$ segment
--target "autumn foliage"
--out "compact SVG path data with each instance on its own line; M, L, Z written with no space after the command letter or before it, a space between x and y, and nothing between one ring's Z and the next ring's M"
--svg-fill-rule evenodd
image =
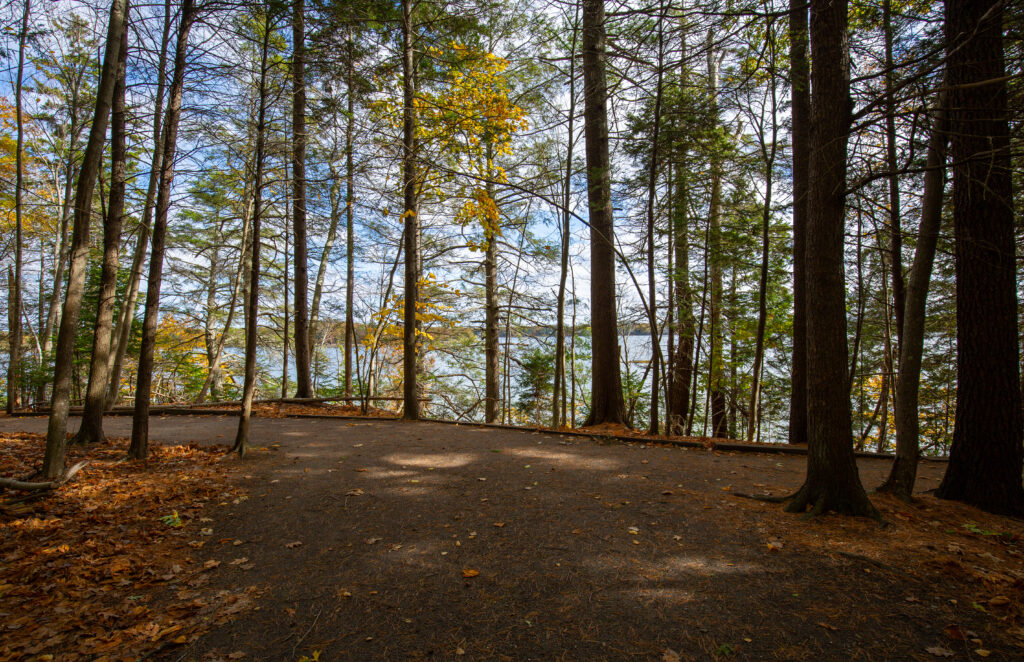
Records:
M155 445L147 462L124 462L125 440L110 440L100 445L70 449L70 461L89 460L88 466L70 483L38 500L18 501L17 496L0 507L0 618L5 627L0 643L0 660L32 659L91 660L136 660L158 648L187 644L205 629L250 605L246 591L217 593L205 588L210 569L194 560L189 554L208 543L198 519L199 510L210 501L239 498L216 463L223 451L211 447ZM39 435L17 433L0 435L0 475L20 477L31 475L45 440Z

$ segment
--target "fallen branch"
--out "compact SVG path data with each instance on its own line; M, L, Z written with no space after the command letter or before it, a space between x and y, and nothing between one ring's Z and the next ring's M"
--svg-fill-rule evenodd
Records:
M0 488L23 491L33 491L50 490L55 489L61 485L68 482L83 468L90 462L84 459L72 466L62 478L56 481L40 482L30 482L7 478L0 478Z

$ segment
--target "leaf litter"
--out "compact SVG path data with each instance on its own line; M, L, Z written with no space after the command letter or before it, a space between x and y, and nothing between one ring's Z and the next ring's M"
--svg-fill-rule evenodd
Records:
M194 559L192 550L203 546L192 538L199 532L198 515L207 503L239 494L228 484L225 469L217 465L224 448L151 444L151 458L141 462L124 461L127 440L110 439L87 447L72 446L67 454L69 463L87 459L91 462L74 480L49 493L10 498L0 509L0 659L45 659L106 661L139 659L167 646L180 646L198 638L204 632L253 606L252 589L214 590L208 587L209 576L221 562ZM42 434L4 433L0 435L0 476L30 476L46 442Z

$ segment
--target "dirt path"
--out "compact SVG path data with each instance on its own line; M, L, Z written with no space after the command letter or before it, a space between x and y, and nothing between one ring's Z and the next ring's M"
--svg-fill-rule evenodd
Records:
M882 529L873 523L830 516L809 521L781 513L777 506L734 497L734 491L785 493L800 485L805 458L757 454L740 455L637 444L601 443L573 437L425 423L295 419L255 419L252 427L256 450L248 459L227 461L250 498L209 508L210 533L195 559L221 561L211 581L226 587L261 586L260 609L164 655L163 660L295 660L319 650L321 660L627 660L720 659L936 659L935 650L966 660L979 648L995 659L1018 659L1021 651L997 608L980 610L975 592L993 590L973 576L943 568L945 536L961 547L991 543L1000 563L1012 562L995 542L960 530L934 511L942 505L927 497L916 506L882 508L897 525ZM236 418L174 416L152 420L151 435L160 441L226 443L233 438ZM880 483L888 462L864 459L859 462L866 486ZM925 490L937 486L944 464L925 462L919 484ZM1 419L0 429L41 430L44 419ZM130 418L108 419L107 434L127 436ZM903 526L903 519L935 530L935 540ZM1018 605L1020 579L1005 589ZM934 569L920 560L935 557Z

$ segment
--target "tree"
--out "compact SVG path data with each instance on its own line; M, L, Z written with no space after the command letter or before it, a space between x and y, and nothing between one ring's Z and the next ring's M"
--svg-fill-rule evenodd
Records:
M416 131L417 121L415 102L416 96L413 10L411 0L401 0L401 14L403 112L402 117L403 142L402 147L403 208L405 265L404 272L403 353L403 419L408 420L419 420L419 389L417 383L418 324L417 314L421 268L420 259L420 222L419 218L416 165L417 147Z
M163 131L163 153L160 159L160 177L157 192L146 300L136 386L131 439L128 455L134 459L145 459L148 455L148 424L160 295L172 182L174 177L174 166L188 48L188 40L196 15L194 0L182 0L180 11L171 85L168 92L168 103Z
M107 210L103 220L103 260L93 339L88 385L82 421L76 439L78 443L101 442L104 438L102 425L108 387L108 374L112 335L112 328L119 261L120 240L127 174L126 123L125 93L126 89L126 69L128 45L127 30L122 30L116 80L113 93L111 116L111 178Z
M22 326L22 273L24 160L23 80L25 55L31 8L31 0L25 0L18 43L18 61L15 85L15 108L17 131L15 159L16 163L15 186L15 263L13 269L9 274L12 296L10 297L9 354L7 389L7 413L12 413L20 404L22 362L21 358L23 341Z
M619 359L616 303L614 231L607 118L607 101L604 0L582 0L582 38L584 93L584 118L590 234L591 265L592 387L592 400L585 426L607 423L624 423L624 410Z
M262 23L259 27L259 65L255 136L254 175L253 191L254 199L249 260L249 275L245 309L246 322L245 333L245 371L241 412L233 450L243 457L248 449L250 420L256 385L256 362L261 264L261 225L265 211L264 199L267 122L269 99L268 79L272 65L270 51L276 8L268 3L260 8Z
M943 89L937 96L928 147L921 216L914 259L906 287L895 401L895 418L896 448L895 459L888 478L878 491L889 491L901 498L908 500L912 497L920 454L919 439L919 397L925 329L925 318L928 288L931 277L941 223L944 193L946 153L948 141L948 126L947 93Z
M853 450L851 410L846 369L848 363L843 256L845 216L847 139L851 116L849 101L850 71L847 4L844 0L811 0L810 43L812 54L811 84L814 91L811 101L812 138L808 195L809 208L805 262L807 269L807 400L808 436L807 475L804 483L787 506L789 512L803 512L809 507L812 514L834 511L846 514L878 517L860 482Z
M172 25L172 13L171 0L165 0L162 37L157 69L157 89L154 101L153 144L148 183L141 221L129 273L127 292L113 333L115 340L111 355L109 371L109 384L106 402L107 409L113 406L119 394L122 372L131 334L132 325L135 315L144 262L151 232L153 211L160 174L164 140L163 125L164 98L166 83L166 65Z
M1013 195L1005 71L1002 39L1003 1L946 0L945 29L949 94L950 152L953 163L953 207L956 263L957 375L956 417L949 466L936 494L941 498L962 501L994 513L1024 516L1024 489L1020 480L1024 458L1018 339Z
M804 444L808 443L807 416L807 317L806 237L809 209L808 189L811 139L810 70L808 51L808 3L804 0L790 0L789 23L791 97L791 126L793 189L793 347L791 363L791 391L788 441L792 444Z
M293 187L294 279L295 317L295 352L297 389L295 397L306 398L313 396L310 368L309 320L308 301L308 274L306 208L306 120L305 43L304 0L293 0L292 13L293 56L292 61L293 101L292 129L293 133L292 183Z
M95 113L76 188L73 231L68 280L56 349L54 379L43 472L46 479L57 480L63 473L66 448L66 429L70 400L74 344L85 284L94 188L98 174L114 90L123 32L128 10L126 0L113 0L109 14L106 46L99 86L97 92Z

